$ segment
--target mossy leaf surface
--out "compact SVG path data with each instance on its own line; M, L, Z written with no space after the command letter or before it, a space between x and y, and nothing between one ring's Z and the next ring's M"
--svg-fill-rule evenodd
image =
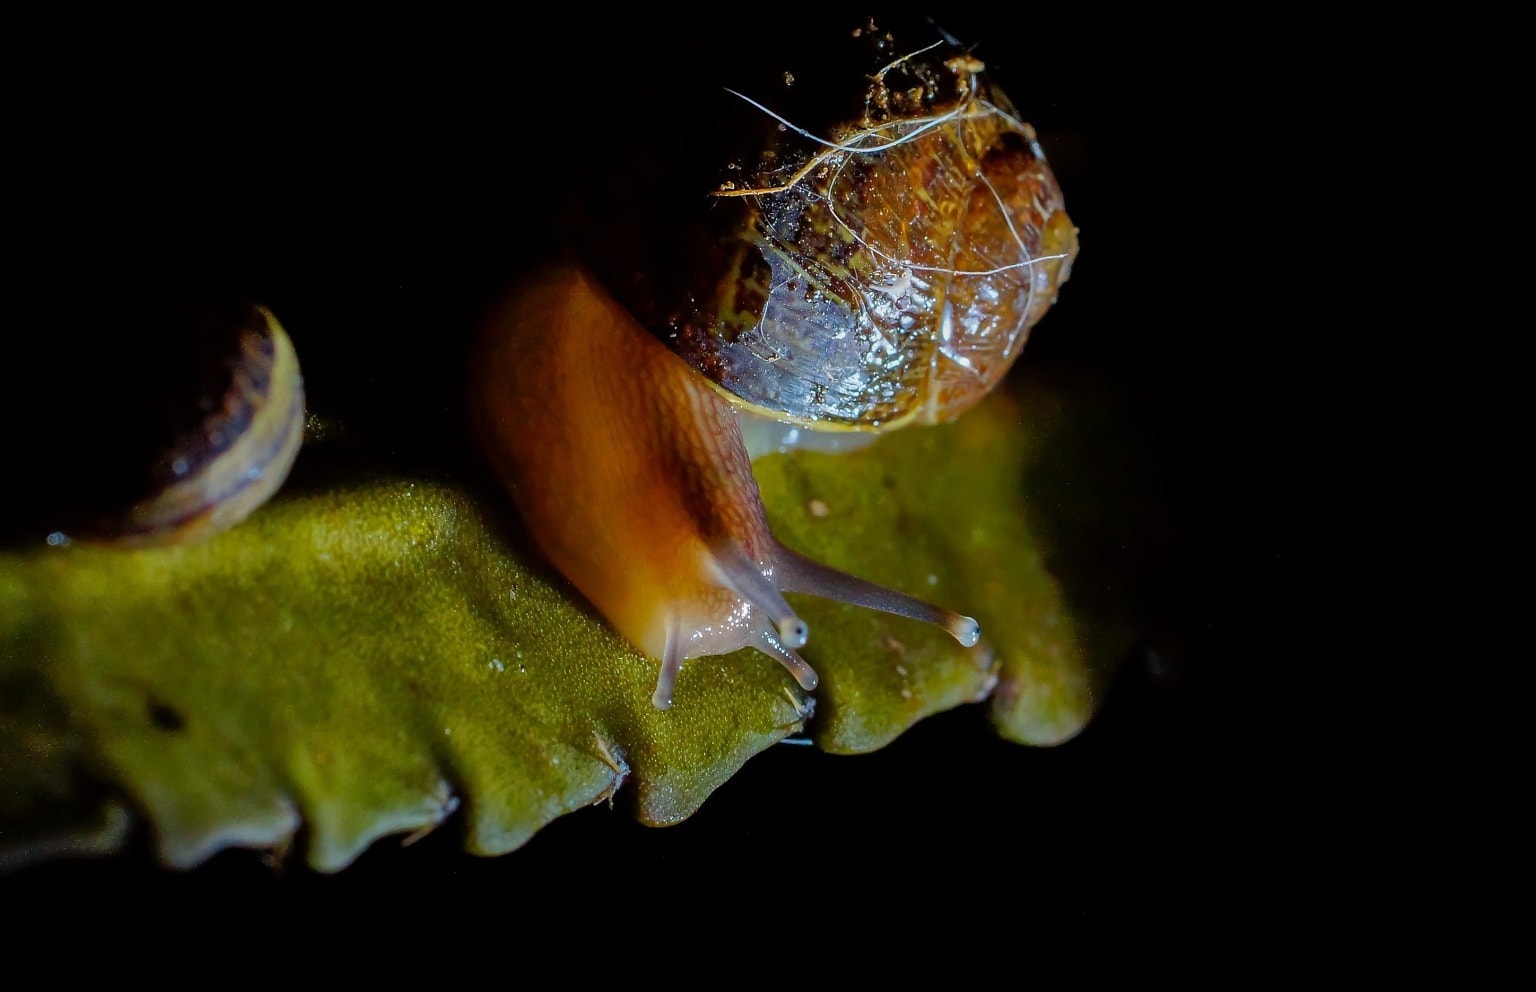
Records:
M1026 479L1063 409L1049 400L997 397L951 426L899 432L851 455L770 455L756 465L773 527L783 541L831 564L976 616L984 644L970 651L923 624L806 598L795 600L813 629L805 655L824 679L813 704L778 665L754 651L686 663L670 711L650 706L657 663L640 657L531 554L501 501L468 485L379 477L322 491L283 494L240 527L198 545L129 551L73 545L0 553L0 848L12 862L118 846L126 833L125 809L142 815L166 864L191 867L230 845L283 850L302 837L303 857L319 871L339 870L380 837L428 831L459 810L467 849L489 855L513 850L556 817L613 796L622 786L639 820L660 826L686 818L753 755L803 729L829 752L873 751L930 713L990 697L1000 733L1027 744L1061 741L1085 725L1115 654L1114 638L1086 638L1035 538L1040 496Z

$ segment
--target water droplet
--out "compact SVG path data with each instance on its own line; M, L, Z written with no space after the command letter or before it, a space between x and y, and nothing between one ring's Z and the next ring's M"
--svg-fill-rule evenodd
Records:
M47 535L46 542L49 546L68 546L72 543L70 538L62 532L56 531Z

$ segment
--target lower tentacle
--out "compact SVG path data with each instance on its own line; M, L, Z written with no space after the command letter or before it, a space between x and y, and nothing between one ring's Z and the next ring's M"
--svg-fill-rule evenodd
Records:
M666 647L652 701L656 709L666 710L672 705L676 681L683 661L683 641L673 625L668 631Z
M796 651L783 645L769 628L765 626L755 647L778 660L790 672L802 689L809 692L815 689L819 683L819 676Z
M779 639L787 649L797 649L804 646L809 636L809 628L782 597L779 587L775 585L738 545L730 543L715 551L714 560L723 584L738 596L760 609L775 626Z

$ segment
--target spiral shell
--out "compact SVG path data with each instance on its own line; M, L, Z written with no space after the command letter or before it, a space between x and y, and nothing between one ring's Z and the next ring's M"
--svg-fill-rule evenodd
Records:
M298 357L283 327L268 309L223 294L167 299L150 287L139 292L107 293L75 313L79 328L66 355L27 363L28 368L65 368L71 391L57 390L25 440L31 453L25 461L37 466L4 539L23 542L45 533L49 544L83 542L128 547L175 544L208 537L240 523L275 493L286 479L302 442L306 405Z
M699 286L679 305L652 315L653 328L687 361L742 403L783 421L867 429L947 420L971 407L1004 376L1069 273L1079 246L1062 195L1033 130L983 77L983 63L948 46L898 59L872 76L862 119L821 137L801 130L753 99L753 111L775 119L774 136L744 180L726 180L716 192L721 232L701 257Z
M288 335L270 311L258 305L247 310L223 364L228 381L221 394L204 398L206 415L162 454L151 469L155 490L129 506L111 528L113 541L128 546L166 544L209 537L241 522L276 493L288 475L302 441L305 405L298 359Z

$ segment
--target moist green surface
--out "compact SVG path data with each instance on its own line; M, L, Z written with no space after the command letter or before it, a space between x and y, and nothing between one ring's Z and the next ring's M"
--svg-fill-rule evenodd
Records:
M19 864L74 851L114 849L134 822L147 826L165 863L190 866L229 846L284 849L296 840L312 867L339 870L379 837L414 832L460 817L466 849L486 855L514 850L552 819L626 789L641 820L660 825L685 819L752 756L802 729L828 752L877 750L930 713L987 699L1000 734L1023 743L1054 744L1085 725L1133 630L1107 614L1085 615L1059 577L1072 557L1060 521L1094 512L1090 449L1063 458L1058 442L1086 406L1037 387L1026 401L998 395L953 425L896 432L861 452L766 456L756 466L774 530L784 542L826 562L975 616L983 643L968 651L936 628L865 610L796 597L812 632L804 655L823 678L812 705L780 665L753 651L685 663L670 711L651 707L657 664L636 654L527 548L504 502L450 483L386 476L275 499L238 528L198 545L133 551L73 546L3 552L0 564L0 863Z

